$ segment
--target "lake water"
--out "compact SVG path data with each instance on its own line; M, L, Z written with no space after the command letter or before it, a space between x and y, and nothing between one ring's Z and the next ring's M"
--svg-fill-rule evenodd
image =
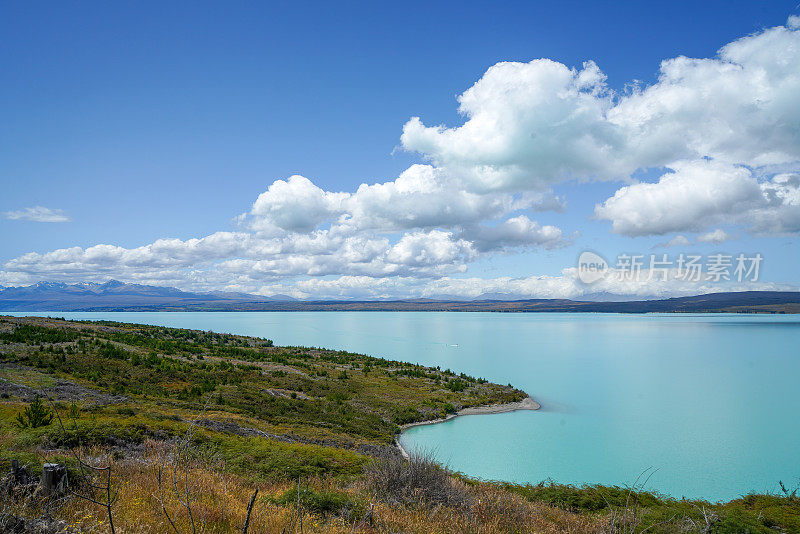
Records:
M800 315L656 315L388 312L89 313L52 312L46 315L79 319L105 319L226 332L270 338L280 345L323 346L458 370L496 382L512 384L530 393L543 406L540 411L460 417L443 424L412 428L400 438L405 448L429 450L452 468L476 477L534 483L548 478L565 483L631 484L648 466L659 469L647 487L675 496L730 499L751 491L777 491L779 479L792 488L800 478Z

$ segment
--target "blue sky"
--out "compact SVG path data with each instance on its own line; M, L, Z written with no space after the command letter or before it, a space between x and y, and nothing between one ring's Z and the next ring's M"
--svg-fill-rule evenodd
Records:
M761 281L786 286L800 285L794 261L798 260L796 187L800 142L797 136L797 99L775 97L775 106L737 117L729 110L746 108L754 94L720 95L720 110L694 122L685 110L667 128L659 123L646 130L651 138L684 127L696 141L669 154L635 153L629 144L606 160L571 168L575 152L552 157L565 173L548 174L534 147L514 149L549 130L560 140L562 120L501 124L498 132L526 132L518 139L501 137L502 153L464 154L466 114L459 114L457 97L481 79L494 64L547 58L580 74L591 60L606 78L577 91L602 93L598 107L611 114L634 82L644 89L658 84L660 62L683 55L713 61L720 47L755 33L751 48L765 47L773 59L796 47L796 29L788 20L800 12L793 2L690 2L409 3L387 6L374 3L113 3L7 3L0 7L0 213L0 285L20 285L47 278L68 281L119 279L199 289L228 289L325 297L472 294L501 291L503 283L435 284L436 280L553 277L545 283L518 284L506 292L528 296L581 296L560 278L584 249L596 250L612 262L619 253L761 253L764 257ZM416 225L373 219L385 206L368 203L372 219L343 237L318 236L315 246L297 245L317 232L331 232L339 216L367 208L355 199L351 208L325 208L325 216L298 222L306 197L289 223L275 223L277 195L265 199L259 212L251 211L255 199L275 182L300 174L321 191L354 193L360 184L391 183L414 163L433 167L445 199L458 192L500 202L522 193L560 199L561 211L542 209L543 200L522 207ZM660 202L668 220L670 195L679 188L638 189L600 215L594 210L632 180L653 184L672 172L688 184L736 190L727 207L705 204L666 225L647 225L630 213L644 202ZM504 102L504 92L488 91L475 109L498 108L488 122L548 114L519 102ZM498 73L495 80L524 92L550 67L538 65L523 72ZM695 291L697 287L645 286L602 290L651 297ZM735 148L722 132L703 130L716 121L760 125L735 137ZM234 233L237 244L202 248L186 243L222 232ZM472 176L474 169L509 164L500 186ZM400 134L413 116L428 128L444 124L454 135L422 130L402 141ZM693 94L719 90L701 80L700 66L685 76ZM168 238L179 239L157 257L129 253ZM781 155L770 154L758 132L782 128L787 134L774 140ZM800 74L774 71L775 91L786 91ZM336 257L374 247L374 256L318 263L322 255ZM769 58L747 56L745 86ZM729 238L722 242L697 243L697 236L719 229ZM515 218L514 235L481 232ZM752 204L753 188L785 200ZM639 109L631 103L618 113L629 126ZM431 200L434 213L458 210L440 198ZM693 244L655 249L680 234ZM668 108L664 94L654 90L644 100ZM99 259L86 251L99 244L115 246ZM561 236L543 235L542 227L557 227ZM764 32L784 26L779 39ZM391 251L406 235L408 247Z

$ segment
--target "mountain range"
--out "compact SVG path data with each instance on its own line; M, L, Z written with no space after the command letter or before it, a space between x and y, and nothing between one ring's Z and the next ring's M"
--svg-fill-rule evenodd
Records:
M655 312L734 313L756 312L765 313L800 313L800 292L759 291L718 293L656 300L624 300L618 296L604 295L599 299L579 301L564 299L513 299L494 294L468 300L452 298L388 300L298 300L285 295L263 296L232 292L191 293L174 288L125 283L113 280L105 283L84 283L40 282L34 285L18 287L0 287L0 311L483 311L506 312L596 312L641 313Z
M165 307L173 308L183 306L223 306L249 302L267 302L293 299L291 297L280 295L269 297L257 296L243 293L227 292L195 293L183 291L176 288L124 283L112 280L101 284L89 282L68 285L61 282L40 282L34 285L17 287L0 287L0 310L11 311L80 311L103 310L125 310L143 307L150 309Z

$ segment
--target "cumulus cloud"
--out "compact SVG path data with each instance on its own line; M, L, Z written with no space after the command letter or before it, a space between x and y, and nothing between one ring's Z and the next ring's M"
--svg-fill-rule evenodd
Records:
M701 243L719 244L732 239L732 236L728 234L728 233L721 229L717 229L697 236L697 241Z
M800 108L796 105L800 82L800 32L788 27L776 27L735 41L723 47L716 58L699 59L680 57L662 62L660 77L657 83L622 99L610 114L611 120L636 134L631 145L650 166L657 166L681 159L709 157L729 163L756 166L795 162L800 158L800 146L797 141L797 126L800 122Z
M375 278L364 276L347 276L306 280L291 284L283 283L263 286L259 292L264 295L285 294L298 298L343 299L373 299L422 297L436 298L474 299L483 297L517 299L556 299L593 300L597 295L616 296L622 299L646 299L693 295L727 291L759 290L768 291L789 291L798 290L796 286L766 282L739 283L735 281L722 284L703 281L664 279L659 275L649 277L646 268L638 279L632 280L620 276L613 270L603 279L591 285L580 283L575 268L566 268L560 274L552 276L542 275L526 277L503 277L491 278L447 276L423 281L414 277Z
M613 215L614 230L631 236L704 228L714 217L692 218L693 210L682 210L673 216L659 208L662 221L651 229L636 221L642 214L619 214L614 205L623 206L618 197L639 198L655 203L677 204L671 194L689 200L694 209L722 216L734 213L740 202L756 201L746 222L754 232L766 233L797 233L796 187L791 183L794 178L756 180L746 172L783 165L795 172L800 168L800 107L796 98L800 91L800 34L795 17L784 26L768 29L723 46L716 57L699 59L679 57L662 61L658 82L619 95L610 90L598 66L589 61L578 70L544 58L526 63L499 63L459 97L459 111L467 118L460 127L427 126L416 116L405 125L401 140L405 149L417 151L468 188L479 191L537 191L571 179L626 179L640 169L665 167L685 174L711 160L718 166L715 175L708 174L695 185L665 176L661 187L640 187L620 190L597 215ZM707 193L722 186L724 208L709 207ZM774 198L765 204L760 198L774 189ZM725 182L719 174L724 167L731 174Z
M595 207L596 218L612 221L613 232L628 236L660 235L681 231L700 231L710 226L727 222L744 226L754 232L768 234L795 233L800 231L800 174L781 174L761 183L748 168L709 160L671 163L671 171L661 176L657 183L642 182L623 187L601 205Z
M629 236L638 236L654 234L661 235L672 232L690 230L700 230L736 209L745 210L753 208L761 192L758 183L747 169L709 161L674 164L673 171L663 175L657 183L639 183L621 188L612 197L596 207L595 214L598 218L612 221L613 232Z
M458 263L469 259L475 255L472 244L462 239L454 240L451 233L435 230L430 232L418 232L406 234L388 251L387 259L394 264L409 265L434 265Z
M303 280L290 284L283 283L266 285L261 287L257 293L267 296L282 294L301 299L386 299L418 295L421 285L420 279L410 277L377 278L368 276L358 276L346 275L341 277L322 279L318 278Z
M483 225L465 230L462 235L474 244L477 249L484 252L495 250L502 250L517 247L540 247L546 249L559 248L567 244L561 229L549 225L543 226L524 215L519 216L508 219L494 226L487 226Z
M29 253L4 263L5 272L26 273L35 278L58 279L69 277L113 275L119 278L134 272L143 273L174 269L198 269L223 276L249 274L262 277L317 276L347 273L387 276L411 273L424 277L449 270L462 271L464 262L474 260L475 253L470 243L454 237L451 232L436 231L408 233L393 245L387 238L378 237L333 235L330 231L318 231L311 235L295 234L281 238L266 238L244 232L220 232L201 239L164 239L133 249L108 245L98 245L86 248L75 247L44 253Z
M19 210L3 212L3 216L7 219L12 220L25 220L37 222L58 223L68 222L71 220L61 209L52 209L40 206L29 207Z
M342 203L350 196L346 193L327 192L314 185L309 179L295 174L287 180L277 180L263 193L259 195L250 212L255 218L252 224L255 229L270 231L274 229L303 232L313 230L320 224L342 213Z
M48 276L58 274L74 275L117 272L124 269L148 269L183 268L254 250L250 235L241 233L219 232L203 238L186 240L172 239L161 239L145 246L131 249L117 246L101 244L86 248L76 247L61 249L45 253L28 253L4 263L4 270L12 272L22 272L37 276Z
M620 272L613 269L602 279L590 285L583 284L579 281L576 268L566 268L558 276L535 276L518 278L502 277L489 279L483 278L463 278L445 277L427 282L421 290L422 295L433 298L443 295L473 299L489 294L493 296L504 295L508 298L522 299L526 298L537 299L566 298L576 300L592 300L598 295L617 297L624 299L648 299L684 296L730 291L797 291L797 286L767 282L744 282L730 281L723 283L712 283L703 276L698 280L680 280L671 275L663 278L660 272L650 276L648 269L643 269L640 276L634 279L620 276Z
M718 243L730 237L720 227L734 227L759 236L800 233L800 19L792 16L785 26L766 29L723 46L713 58L672 58L661 62L658 79L650 85L632 84L623 92L612 91L600 66L589 60L576 69L548 59L497 63L459 96L460 125L426 125L422 118L412 117L402 128L401 147L420 154L425 163L413 165L392 180L363 184L351 191L327 191L302 175L274 181L238 219L237 229L188 240L161 239L135 249L106 244L26 254L4 262L0 283L16 284L41 279L100 279L109 277L196 289L222 288L243 291L272 291L293 294L410 294L502 292L503 284L526 295L573 296L583 294L570 275L486 281L457 277L473 262L494 254L557 248L571 244L577 234L535 221L536 211L563 210L565 202L553 192L565 181L613 180L625 183L609 199L598 199L593 220L609 221L613 232L628 237L679 234L659 246L688 245L685 233L697 232L699 242ZM62 222L69 219L61 211L38 207L4 214L8 218ZM661 176L651 181L635 181L638 171L660 169ZM662 290L609 287L608 291L655 292Z
M613 105L613 98L605 83L605 77L594 62L586 62L580 71L547 59L538 59L527 63L505 62L492 66L481 79L459 97L459 110L467 119L463 125L452 128L441 126L425 126L420 118L414 117L404 126L401 142L406 149L422 153L439 167L457 178L467 187L482 191L543 190L555 183L574 178L597 177L622 177L636 169L620 158L625 144L624 132L606 118Z
M259 196L249 213L243 214L238 220L257 232L273 235L280 231L307 232L326 225L332 225L340 232L356 232L365 231L396 232L419 228L432 229L467 225L502 217L517 210L561 210L564 203L547 192L492 193L480 194L464 189L442 170L430 165L414 164L393 181L373 184L361 184L354 193L324 191L304 176L293 176L286 181L278 180Z
M350 199L348 215L344 223L347 227L358 229L376 229L390 231L419 228L449 227L477 222L502 216L517 209L527 209L535 206L540 198L516 198L512 195L480 195L454 185L441 170L429 165L413 165L392 182L370 185L362 184Z

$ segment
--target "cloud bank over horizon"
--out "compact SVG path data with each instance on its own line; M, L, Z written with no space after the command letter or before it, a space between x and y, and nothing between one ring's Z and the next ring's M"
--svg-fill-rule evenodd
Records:
M718 290L703 283L610 284L587 289L579 284L570 266L556 276L478 278L468 275L471 264L495 256L553 250L580 244L580 228L561 228L536 220L543 211L563 211L569 199L557 195L558 186L602 181L621 185L611 197L598 199L588 221L624 238L665 236L657 246L690 245L687 233L697 233L696 243L722 244L740 233L752 236L797 236L800 228L800 18L792 16L785 26L770 28L729 43L712 58L678 57L662 61L657 81L645 87L633 80L621 93L611 89L601 68L591 60L576 69L548 59L497 63L457 98L463 123L455 127L426 125L420 117L413 117L403 126L400 147L423 158L391 181L361 185L354 191L327 191L300 174L272 182L236 220L236 229L187 240L164 238L134 249L108 244L28 253L5 262L0 270L0 285L21 285L43 280L86 281L114 279L199 290L217 289L318 298L377 298L448 295L473 297L492 292L546 298L576 298L595 291L640 297L680 295ZM64 213L35 207L36 213L9 212L18 218L56 222ZM750 285L738 289L792 287L779 284ZM657 172L654 180L636 179L644 171Z

